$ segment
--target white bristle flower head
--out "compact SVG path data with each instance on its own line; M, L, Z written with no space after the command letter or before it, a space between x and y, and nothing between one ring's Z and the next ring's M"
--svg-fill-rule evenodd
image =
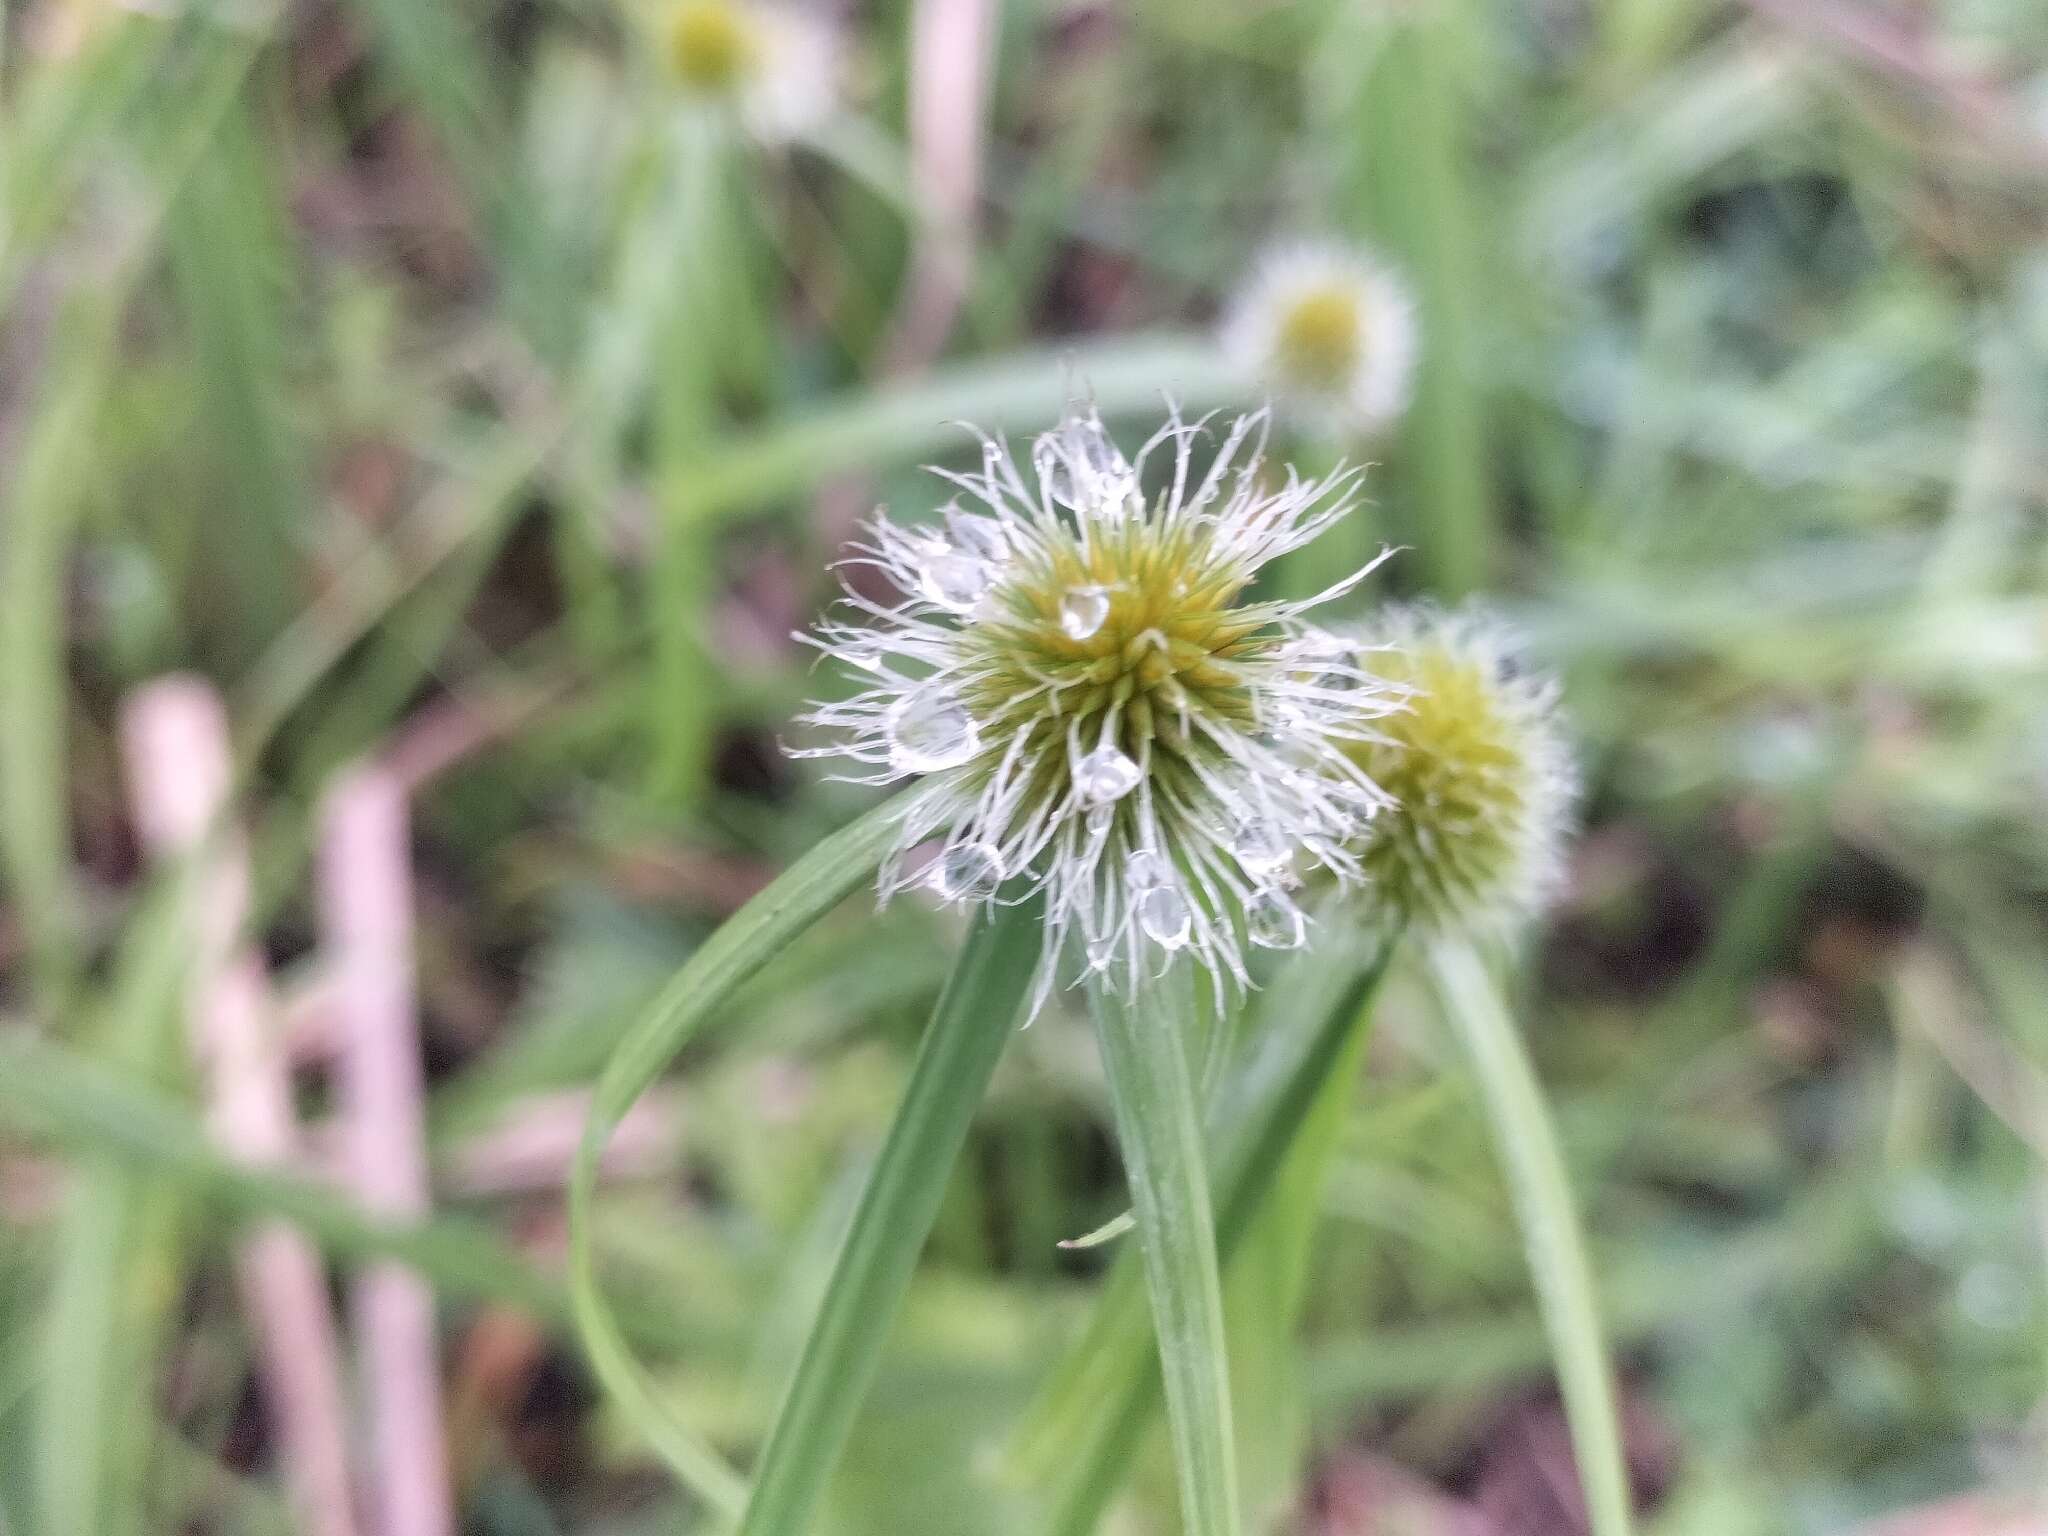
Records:
M776 0L674 0L659 12L659 40L670 77L690 100L738 119L752 135L769 144L784 144L815 129L829 117L836 103L840 48L834 28L822 17Z
M958 490L933 524L907 528L878 516L852 563L879 569L899 595L881 602L848 585L849 614L824 621L810 641L854 669L862 688L803 717L833 739L796 753L856 764L856 782L930 781L906 803L896 853L882 870L883 894L917 883L962 906L1041 894L1047 942L1033 994L1034 1013L1062 973L1120 989L1184 956L1225 984L1248 984L1247 950L1300 945L1310 919L1294 892L1313 866L1359 880L1355 847L1389 799L1352 756L1403 697L1306 616L1320 604L1351 590L1381 558L1307 601L1255 600L1248 591L1262 566L1309 543L1352 510L1358 472L1312 481L1265 473L1266 412L1238 419L1198 471L1195 448L1209 433L1173 413L1131 461L1113 443L1092 406L1080 406L1036 441L1022 469L1002 442L985 438L978 473L938 472ZM906 854L930 842L938 851L913 872Z
M1418 346L1417 314L1404 282L1387 264L1363 250L1333 244L1293 243L1274 248L1261 257L1226 307L1220 327L1220 344L1231 361L1271 392L1283 407L1306 425L1337 435L1375 432L1399 417L1408 403Z
M1564 844L1572 827L1577 775L1562 731L1556 681L1522 666L1506 628L1481 610L1414 606L1385 609L1355 635L1381 677L1410 689L1404 709L1381 722L1377 739L1349 746L1348 753L1397 802L1353 849L1364 867L1373 904L1421 929L1506 938L1551 900L1562 880Z

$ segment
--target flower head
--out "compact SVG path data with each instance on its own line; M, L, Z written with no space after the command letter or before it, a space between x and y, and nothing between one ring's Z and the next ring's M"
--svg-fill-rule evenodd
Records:
M1333 432L1374 430L1397 417L1406 405L1417 347L1414 307L1402 283L1388 267L1365 253L1333 245L1296 244L1277 248L1263 257L1227 307L1221 329L1221 344L1234 361L1307 419Z
M815 16L766 0L676 0L664 14L662 41L671 76L688 96L709 106L735 113L756 136L773 143L787 142L819 124L832 108L837 60L836 38L827 24Z
M1307 544L1349 511L1357 474L1274 483L1261 472L1265 412L1237 421L1199 476L1192 452L1205 427L1172 416L1130 463L1087 408L1035 440L1026 477L1003 444L985 438L982 470L948 477L963 494L942 509L942 528L905 528L878 517L856 563L880 568L902 596L880 603L849 587L850 617L823 622L814 643L867 674L863 689L804 717L838 739L799 755L840 757L868 768L863 783L929 777L934 791L911 802L883 890L921 881L959 904L994 900L999 886L1043 892L1047 939L1036 995L1041 1003L1067 948L1115 985L1184 951L1220 978L1245 979L1244 946L1293 947L1307 919L1291 894L1296 856L1356 879L1355 845L1387 799L1356 756L1400 697L1304 615L1364 577L1362 570L1305 603L1254 599L1248 590L1265 563ZM902 852L935 839L940 850L920 873L906 874ZM1163 450L1162 491L1148 495L1145 471Z
M1377 902L1424 928L1505 933L1540 907L1557 886L1576 785L1570 755L1558 726L1555 682L1520 670L1503 629L1479 612L1413 607L1384 611L1360 639L1371 648L1376 672L1410 690L1405 709L1380 723L1379 739L1350 745L1349 754L1397 802L1394 809L1374 821L1357 850Z

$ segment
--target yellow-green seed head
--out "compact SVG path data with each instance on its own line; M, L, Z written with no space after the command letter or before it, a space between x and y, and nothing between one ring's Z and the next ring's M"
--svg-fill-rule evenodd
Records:
M1332 285L1311 288L1293 297L1279 316L1274 346L1274 365L1278 372L1310 390L1333 393L1344 389L1357 369L1368 344L1359 296L1351 287Z
M1394 808L1375 819L1360 854L1377 902L1424 928L1496 931L1510 928L1544 904L1557 883L1576 783L1559 726L1554 682L1519 671L1501 630L1480 614L1417 608L1392 610L1361 637L1372 649L1366 661L1384 679L1412 690L1405 710L1379 722L1380 740L1349 744L1348 753L1394 799Z
M792 750L872 768L871 782L933 780L902 825L903 852L928 840L940 846L921 874L893 862L881 872L885 891L917 881L956 904L992 902L1008 881L1027 880L1043 894L1047 940L1037 996L1043 1001L1068 938L1087 974L1123 986L1183 953L1217 979L1248 983L1246 948L1293 949L1306 941L1297 862L1355 883L1362 873L1351 849L1389 801L1348 755L1399 700L1347 646L1309 621L1312 609L1356 585L1364 569L1308 600L1261 599L1252 593L1262 567L1312 541L1349 512L1355 473L1313 481L1267 474L1259 458L1268 419L1262 411L1232 424L1198 473L1205 426L1172 417L1127 461L1091 407L1075 407L1020 466L1002 443L985 440L981 473L946 475L963 492L922 528L877 519L857 558L887 576L901 599L887 604L849 589L850 614L821 622L814 640L863 675L865 687L804 717L830 740Z
M1224 308L1218 339L1227 357L1263 384L1300 423L1344 435L1377 431L1399 416L1407 401L1418 350L1417 316L1404 284L1392 269L1364 250L1327 244L1299 243L1275 247L1258 262Z
M665 0L665 7L654 11L651 41L662 67L688 105L719 122L736 124L762 144L782 145L813 132L829 119L838 107L838 36L820 12L773 0Z
M736 94L757 62L759 42L753 22L738 5L722 0L685 0L671 14L667 36L670 64L681 83L691 90L708 96L730 96Z

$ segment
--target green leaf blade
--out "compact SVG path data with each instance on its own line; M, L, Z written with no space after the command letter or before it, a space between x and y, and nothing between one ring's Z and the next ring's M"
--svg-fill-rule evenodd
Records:
M739 1528L741 1536L789 1536L807 1530L876 1367L977 1108L1014 1025L1044 942L1039 904L993 907L977 920L931 1019L899 1111L865 1188L801 1358L762 1454L753 1493Z

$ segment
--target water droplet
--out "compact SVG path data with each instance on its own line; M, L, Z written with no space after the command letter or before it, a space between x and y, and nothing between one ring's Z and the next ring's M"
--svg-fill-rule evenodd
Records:
M966 709L944 690L931 690L905 697L891 707L884 726L892 765L905 772L926 773L954 767L971 759L978 747L978 729Z
M1051 433L1036 439L1032 452L1033 466L1046 495L1055 502L1071 507L1079 507L1079 497L1073 470Z
M1068 457L1074 466L1089 510L1101 515L1124 515L1135 511L1138 505L1137 480L1133 469L1105 430L1099 415L1092 407L1085 418L1071 418L1064 426L1063 435Z
M1000 855L987 843L969 842L947 848L935 863L931 879L934 888L947 899L961 902L977 900L993 892L1001 879L1002 869Z
M1074 786L1083 804L1102 805L1119 799L1136 787L1142 775L1136 762L1114 745L1105 744L1073 762L1072 773Z
M1276 891L1267 888L1256 893L1246 905L1245 916L1247 934L1252 943L1265 948L1283 950L1299 948L1305 941L1305 919L1300 911Z
M1145 892L1172 884L1175 877L1171 864L1161 855L1154 850L1142 849L1132 854L1126 865L1126 880L1133 892Z
M1146 936L1165 949L1174 950L1184 946L1189 939L1192 924L1191 913L1187 903L1178 890L1168 884L1147 891L1137 899L1136 909L1139 926Z
M1300 679L1309 686L1327 692L1347 692L1365 686L1365 680L1356 668L1357 648L1352 642L1324 631L1311 631L1290 643L1283 653L1289 661L1299 668Z
M1115 938L1104 938L1088 942L1086 946L1088 968L1091 973L1099 973L1107 970L1113 961L1116 950Z
M1002 525L994 518L965 512L957 501L951 501L943 510L945 524L952 546L961 553L991 564L1000 562L1009 554L1009 538Z
M1091 838L1099 838L1106 834L1112 824L1114 817L1114 807L1109 804L1099 804L1089 808L1085 817L1085 829Z
M1078 463L1098 477L1107 479L1129 477L1132 468L1108 434L1097 411L1091 408L1087 416L1071 418L1066 425L1066 435L1069 451Z
M1110 601L1107 589L1099 585L1079 585L1071 588L1062 596L1059 609L1059 621L1062 632L1068 639L1076 641L1086 640L1099 632L1109 613Z
M986 561L964 553L947 552L936 554L925 563L922 573L922 588L931 601L958 612L966 612L975 607L993 584L994 572Z
M1244 823L1238 831L1233 842L1233 852L1244 869L1251 874L1265 874L1287 863L1293 851L1278 827L1270 821L1255 818Z

